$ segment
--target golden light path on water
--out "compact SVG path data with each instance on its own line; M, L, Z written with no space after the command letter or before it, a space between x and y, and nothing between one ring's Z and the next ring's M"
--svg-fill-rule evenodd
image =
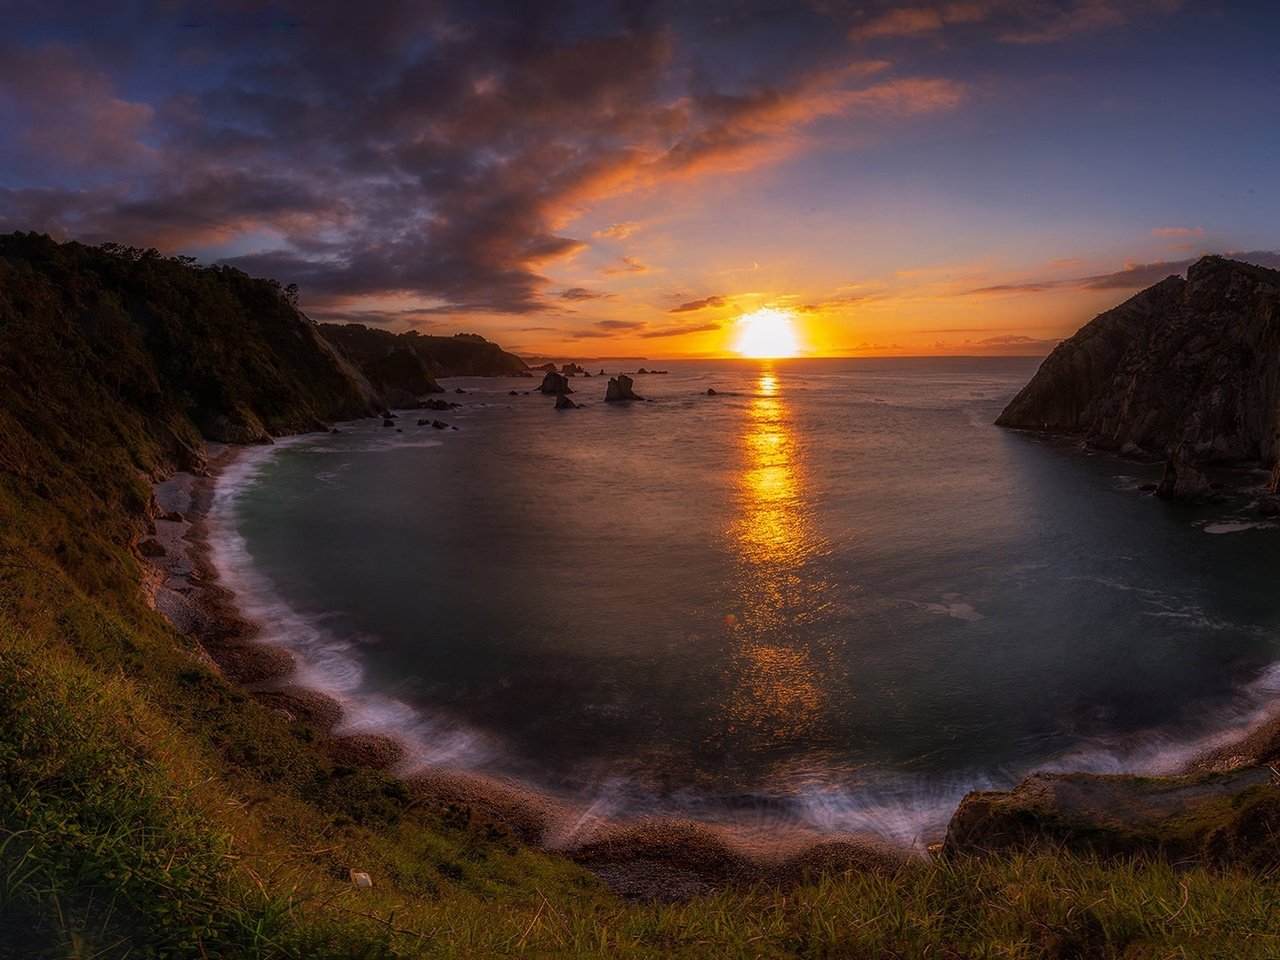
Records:
M802 450L774 369L767 365L762 371L748 412L741 442L742 465L736 482L736 517L730 532L738 559L735 587L740 608L725 621L730 632L729 685L725 707L727 736L751 750L774 749L806 740L822 724L828 691L827 677L796 629L809 621L822 599L822 584L809 582L802 572L807 561L822 545L812 525L804 487Z

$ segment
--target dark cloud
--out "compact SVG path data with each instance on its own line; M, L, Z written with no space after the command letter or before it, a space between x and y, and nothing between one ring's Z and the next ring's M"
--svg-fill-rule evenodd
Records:
M716 308L724 306L727 302L726 298L721 295L713 295L701 299L685 302L669 310L670 313L679 313L696 311L707 308Z
M583 301L604 300L610 300L615 298L615 295L607 293L596 291L581 287L574 287L563 290L559 295L560 299L577 302Z
M953 106L961 94L951 81L877 76L882 65L850 64L845 42L822 27L829 14L801 7L782 18L797 30L785 48L769 41L781 20L767 3L557 2L487 0L467 5L399 0L354 6L334 0L283 0L268 7L238 0L204 6L161 0L85 1L72 13L55 2L8 11L0 50L0 216L12 226L176 250L217 249L236 267L303 285L306 305L330 311L361 295L419 296L440 310L527 313L548 309L546 268L585 249L587 240L564 233L562 225L600 199L677 178L738 169L766 160L800 128L820 118L864 112L916 112ZM743 71L720 18L730 11L735 34L761 53L758 69ZM601 240L624 242L639 225L627 220L598 231ZM633 256L622 256L605 274L642 273L649 269ZM718 59L733 63L716 80L704 65Z

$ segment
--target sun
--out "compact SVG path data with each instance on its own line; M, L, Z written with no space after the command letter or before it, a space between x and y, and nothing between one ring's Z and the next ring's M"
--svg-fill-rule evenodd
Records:
M793 323L793 317L789 312L767 307L742 315L736 322L738 333L732 349L742 357L766 359L793 357L799 353L800 345Z

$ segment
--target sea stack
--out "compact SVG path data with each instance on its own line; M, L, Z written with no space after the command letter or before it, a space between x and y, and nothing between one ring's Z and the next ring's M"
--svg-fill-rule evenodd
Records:
M1129 444L1170 455L1185 443L1187 460L1276 462L1280 441L1280 340L1275 327L1280 315L1280 272L1210 255L1191 265L1186 279L1172 275L1094 319L1050 354L1031 381L1018 393L995 422L1003 426L1077 435L1098 448L1119 450Z
M574 392L569 386L567 377L559 373L552 371L548 371L538 389L542 394L565 394Z
M607 386L605 400L609 402L618 402L644 399L633 392L633 380L625 374L620 374L616 377L610 378Z

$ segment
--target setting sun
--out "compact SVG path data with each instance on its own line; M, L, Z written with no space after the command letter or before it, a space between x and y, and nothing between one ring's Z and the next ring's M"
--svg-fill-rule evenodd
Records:
M772 308L763 308L743 315L736 322L738 332L733 348L736 353L746 358L782 358L796 356L800 349L800 344L794 327L792 314Z

